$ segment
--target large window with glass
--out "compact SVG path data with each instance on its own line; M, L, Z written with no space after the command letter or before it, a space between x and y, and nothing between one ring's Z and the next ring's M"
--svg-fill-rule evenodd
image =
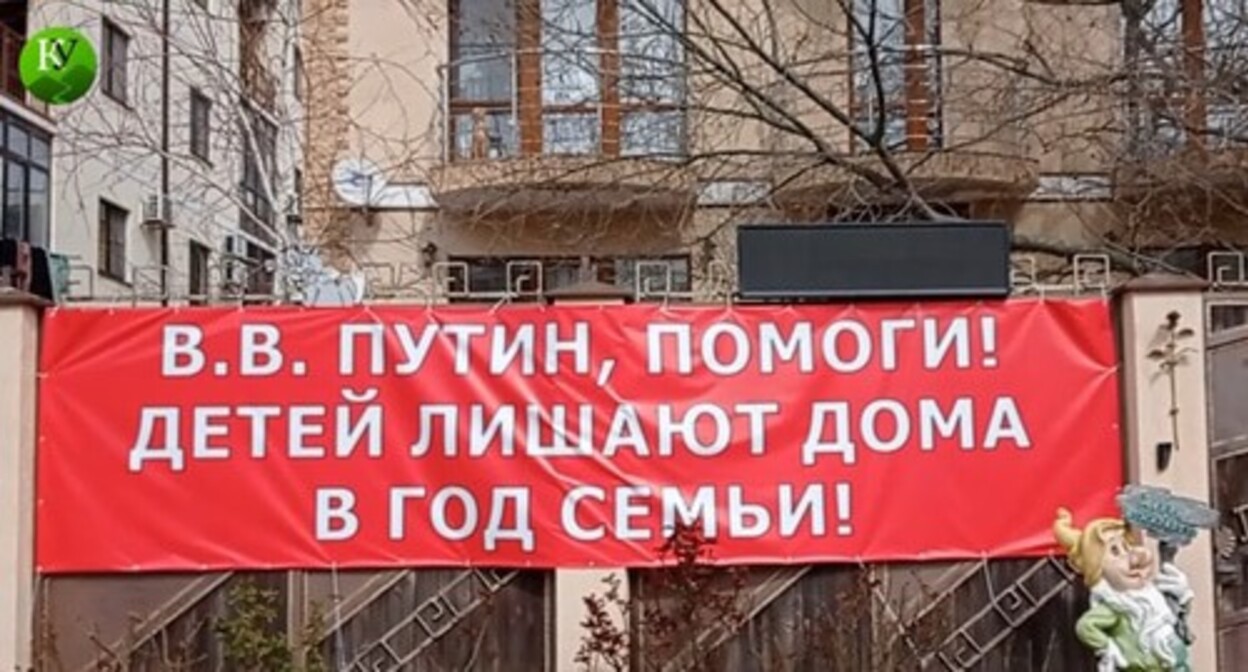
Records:
M1134 95L1130 97L1133 152L1138 156L1165 155L1191 143L1216 147L1248 143L1248 80L1245 76L1245 58L1248 54L1248 22L1244 21L1243 0L1154 0L1138 15L1127 14L1124 30L1127 61L1131 69Z
M848 29L851 45L852 106L854 122L864 135L879 140L886 148L922 151L942 145L940 30L940 3L936 0L853 0Z
M682 155L685 146L684 103L685 96L684 55L680 42L685 10L681 0L451 0L451 62L447 67L447 113L449 121L449 153L451 159L492 159L541 154L632 156Z
M240 129L244 149L243 156L243 171L241 183L241 196L243 207L241 215L241 230L268 242L273 240L272 228L275 222L275 212L269 187L273 187L275 174L277 129L275 125L262 114L251 108L245 108L247 121Z
M3 160L3 214L0 232L3 238L23 240L39 247L48 247L50 240L49 222L50 194L49 187L50 137L15 117L0 116L3 140L3 147L0 154Z

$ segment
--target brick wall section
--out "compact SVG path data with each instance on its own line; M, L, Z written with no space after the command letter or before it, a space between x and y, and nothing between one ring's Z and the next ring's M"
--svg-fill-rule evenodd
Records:
M333 164L348 151L350 120L349 98L351 78L349 54L349 26L350 0L304 0L303 56L307 79L306 112L304 223L307 239L320 246L327 261L337 266L342 264L347 256L348 230L335 214L335 197L331 181Z

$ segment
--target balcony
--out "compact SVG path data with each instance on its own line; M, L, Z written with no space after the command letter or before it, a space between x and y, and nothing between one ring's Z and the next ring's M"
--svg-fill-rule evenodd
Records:
M637 73L619 52L582 48L572 53L549 50L517 51L462 59L441 66L442 161L434 173L433 185L440 204L451 211L490 211L666 209L684 206L694 195L694 180L684 165L687 149L683 72Z
M925 198L953 202L1022 198L1033 191L1039 182L1038 162L1026 156L1023 147L1015 143L985 140L960 149L931 148L924 151L895 151L887 155L919 194ZM780 160L773 165L774 183L785 185L777 190L776 199L786 207L819 206L859 203L870 190L870 183L860 174L866 171L892 181L888 166L877 155L849 155L844 157L845 165L812 165L811 161Z
M878 194L872 180L896 185L899 172L920 197L947 202L968 202L1023 198L1035 189L1039 180L1039 161L1029 154L1025 131L1016 124L1003 124L1004 120L1021 118L1025 107L1012 83L987 80L973 102L962 90L945 91L923 90L917 95L899 86L904 80L891 76L885 83L886 105L879 108L873 84L862 87L850 103L855 125L866 137L880 132L882 154L840 125L837 139L846 150L834 163L814 156L778 160L773 166L772 182L783 185L776 198L789 207L853 206L864 198L889 200L891 194Z

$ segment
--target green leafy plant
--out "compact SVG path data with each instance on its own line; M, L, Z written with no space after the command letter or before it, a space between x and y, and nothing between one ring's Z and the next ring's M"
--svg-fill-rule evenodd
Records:
M315 645L324 629L323 615L315 605L300 635L298 644L291 644L278 619L278 591L261 589L251 582L242 582L231 590L227 599L227 615L216 622L214 629L222 645L224 658L229 669L241 672L328 672L328 668Z

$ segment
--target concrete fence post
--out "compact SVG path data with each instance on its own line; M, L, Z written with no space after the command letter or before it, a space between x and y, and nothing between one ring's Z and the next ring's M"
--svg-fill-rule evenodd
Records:
M1164 487L1182 495L1210 502L1210 465L1207 417L1205 282L1175 276L1151 275L1130 282L1123 287L1120 297L1127 481ZM1196 596L1189 619L1191 628L1197 639L1192 652L1192 670L1217 670L1217 648L1213 546L1208 532L1203 532L1192 545L1181 552L1176 561L1189 578ZM1165 345L1171 320L1177 320L1177 329L1192 329L1192 335L1181 341L1187 351L1174 370L1173 393L1171 379L1148 353ZM1165 442L1179 445L1165 469L1159 469L1157 454ZM1178 408L1177 424L1172 423L1171 408Z
M33 663L32 649L34 626L34 538L36 415L36 385L39 345L39 313L43 302L35 296L0 288L0 671L29 670Z
M581 624L588 614L584 599L595 594L602 595L607 589L605 579L614 574L621 579L620 598L627 600L629 583L627 568L595 568L591 569L556 569L554 579L553 619L555 658L554 672L576 672L584 668L574 661L585 635ZM553 304L563 306L616 306L625 304L632 294L619 288L591 281L546 293ZM626 624L616 623L622 629Z

